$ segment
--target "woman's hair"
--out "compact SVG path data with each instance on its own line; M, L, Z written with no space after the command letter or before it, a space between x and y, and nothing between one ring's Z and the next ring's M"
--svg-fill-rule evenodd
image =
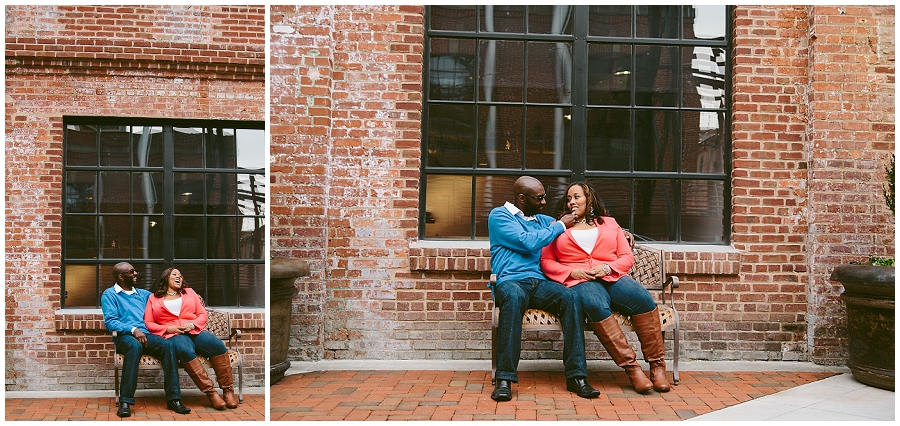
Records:
M154 296L158 298L164 297L168 290L168 280L172 272L178 268L174 267L170 267L164 271L162 275L156 282ZM185 289L188 288L187 284L182 275L182 285L179 291L182 295L186 292Z
M562 196L557 205L557 213L556 217L559 218L572 211L568 208L568 193L569 189L576 185L581 187L587 199L586 205L587 207L586 219L590 221L596 218L602 225L603 221L602 216L611 216L598 195L591 185L585 181L570 183L565 189Z

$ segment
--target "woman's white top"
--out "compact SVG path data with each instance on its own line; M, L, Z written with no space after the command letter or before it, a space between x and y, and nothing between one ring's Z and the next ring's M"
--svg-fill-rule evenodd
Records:
M594 247L598 237L598 227L594 227L586 230L572 230L571 232L573 237L576 242L586 253L590 254Z
M164 300L164 304L169 311L176 316L180 314L180 310L182 306L182 298L181 297L171 300Z

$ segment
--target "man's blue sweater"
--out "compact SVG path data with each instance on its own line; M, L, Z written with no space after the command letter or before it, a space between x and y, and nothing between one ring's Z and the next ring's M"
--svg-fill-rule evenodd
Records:
M149 334L144 322L144 315L146 304L151 293L144 289L134 289L137 291L130 296L123 291L117 293L114 286L105 290L101 297L101 305L104 318L104 324L109 332L117 331L120 336L131 333L132 328L136 328L140 330L145 334Z
M509 280L529 278L546 279L540 267L541 250L558 236L565 231L565 226L553 224L554 218L541 214L534 215L534 220L526 220L522 214L513 214L507 206L502 206L493 209L489 216L488 223L491 257L491 272L497 275L497 283Z

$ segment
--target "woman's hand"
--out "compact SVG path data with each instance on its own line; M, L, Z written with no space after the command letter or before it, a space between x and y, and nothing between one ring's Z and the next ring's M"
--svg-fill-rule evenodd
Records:
M596 274L590 270L578 269L573 269L570 273L571 277L577 280L591 280L596 278Z
M595 278L598 278L609 275L611 271L610 267L605 264L601 264L587 271L589 274L593 274Z

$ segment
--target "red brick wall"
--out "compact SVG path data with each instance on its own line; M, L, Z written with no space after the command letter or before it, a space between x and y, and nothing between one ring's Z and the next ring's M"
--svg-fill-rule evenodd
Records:
M894 148L893 7L735 6L734 11L732 150L732 248L717 252L669 246L666 267L682 280L675 304L682 316L682 357L694 359L809 360L829 365L846 361L846 335L839 284L827 280L835 264L894 253L893 218L884 205L881 190L886 160ZM489 310L492 305L486 286L489 253L486 248L439 248L417 242L421 68L423 7L297 7L272 7L272 251L277 255L300 257L310 261L314 275L298 281L291 358L296 359L486 359L490 357ZM534 336L525 346L524 358L559 357L557 336ZM589 339L589 352L602 352L594 339Z
M77 321L73 311L60 311L60 277L63 115L261 120L265 118L265 79L264 8L204 6L91 7L43 6L6 6L6 236L5 271L6 303L6 390L63 390L112 389L112 346L98 310ZM264 382L264 313L240 313L233 326L245 328L241 346L246 366L245 386L261 386Z

